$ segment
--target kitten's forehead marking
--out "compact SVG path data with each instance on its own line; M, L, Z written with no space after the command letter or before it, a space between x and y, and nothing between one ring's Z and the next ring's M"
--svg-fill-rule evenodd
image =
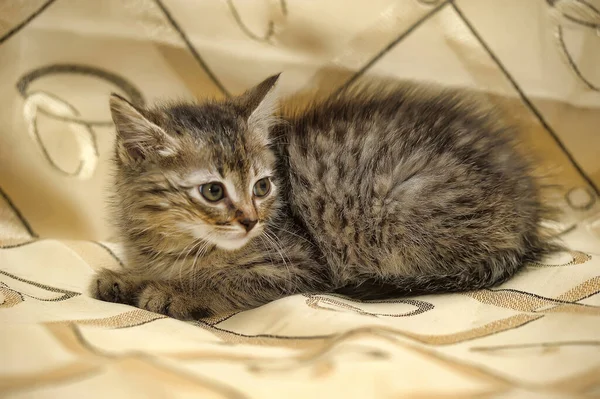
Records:
M235 186L233 182L229 179L223 179L222 182L225 187L227 194L231 201L235 204L237 204L239 200L239 197Z
M222 177L216 171L206 170L197 170L183 177L181 180L182 185L188 186L192 186L205 184L211 182L217 181L221 181Z

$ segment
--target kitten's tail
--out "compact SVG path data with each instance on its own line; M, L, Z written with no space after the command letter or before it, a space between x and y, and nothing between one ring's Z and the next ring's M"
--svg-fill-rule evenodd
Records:
M492 282L479 278L470 279L468 275L433 275L411 276L399 276L391 280L384 280L376 278L367 278L359 283L343 286L333 292L357 300L382 300L387 299L432 294L436 294L471 291L491 287L499 284L507 280L512 275L507 273L501 278L497 279Z
M384 279L377 277L367 277L358 282L346 285L335 289L335 293L359 300L378 300L410 296L471 291L497 286L512 277L528 263L539 261L543 256L564 249L559 244L548 243L540 246L521 257L505 257L501 262L497 259L482 267L474 268L465 268L456 274L434 275L429 274L410 276L398 276L388 279Z

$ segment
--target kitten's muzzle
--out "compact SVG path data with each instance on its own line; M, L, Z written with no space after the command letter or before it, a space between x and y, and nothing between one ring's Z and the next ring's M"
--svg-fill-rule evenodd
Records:
M246 231L247 232L249 232L254 228L258 221L256 219L242 218L244 219L239 219L238 221Z

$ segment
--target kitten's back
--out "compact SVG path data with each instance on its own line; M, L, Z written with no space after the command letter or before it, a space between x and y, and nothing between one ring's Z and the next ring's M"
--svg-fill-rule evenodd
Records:
M539 258L547 247L541 232L540 224L544 211L529 162L515 150L515 130L497 121L494 115L450 92L423 92L413 88L378 93L367 88L331 99L292 118L288 135L289 177L292 190L289 199L293 210L302 220L332 267L336 286L347 286L345 293L365 298L386 295L384 291L429 292L476 289L499 283L514 274L525 262Z

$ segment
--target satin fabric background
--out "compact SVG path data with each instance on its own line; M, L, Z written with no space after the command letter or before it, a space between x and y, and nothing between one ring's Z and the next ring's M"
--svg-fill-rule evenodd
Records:
M535 397L585 397L600 393L600 210L597 199L600 182L600 3L596 0L369 0L201 0L0 0L0 393L10 397L232 397L236 398L325 397ZM565 211L557 230L572 250L531 266L500 288L471 293L361 303L327 295L294 296L250 311L187 324L127 306L106 304L88 298L85 289L95 268L122 267L106 210L114 132L108 108L108 94L115 91L143 105L161 97L195 99L238 94L269 75L283 71L280 90L302 106L310 98L322 98L368 79L413 79L474 91L506 112L522 128L526 151L540 159L542 171L550 176L551 199Z

